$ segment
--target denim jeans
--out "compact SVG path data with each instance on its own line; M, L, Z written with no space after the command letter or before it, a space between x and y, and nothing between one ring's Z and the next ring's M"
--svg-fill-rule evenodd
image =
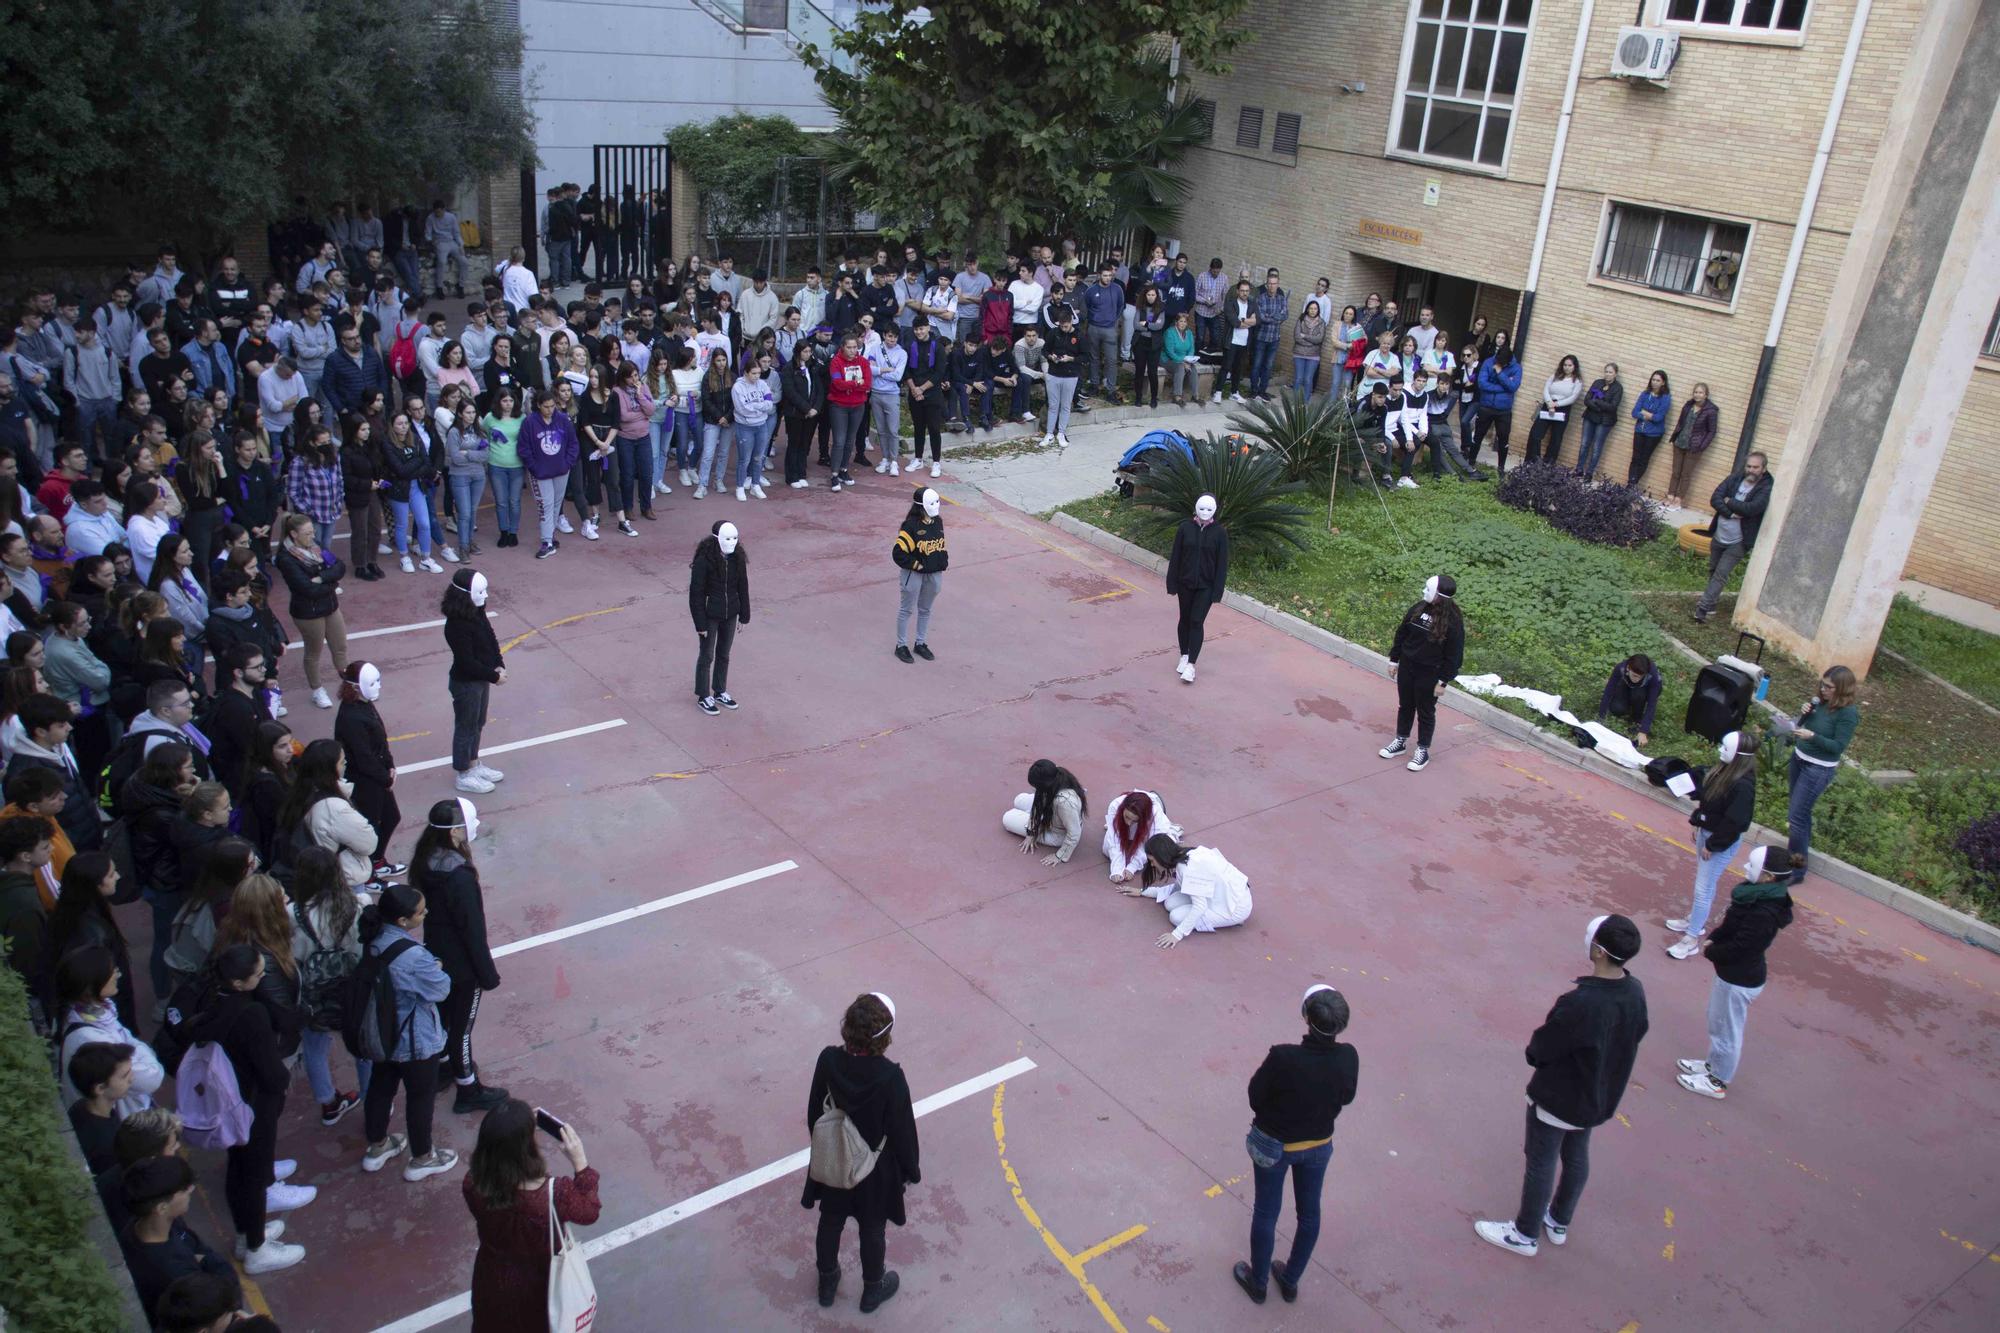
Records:
M1253 343L1251 374L1251 390L1253 394L1264 394L1267 390L1277 348L1276 340L1264 341L1260 339Z
M652 443L649 437L630 439L619 435L614 443L619 475L617 510L630 515L636 501L642 512L650 512L652 507L652 483L657 478L652 455Z
M1789 760L1788 852L1802 858L1809 852L1813 828L1813 811L1817 802L1837 776L1838 768L1807 762L1794 753ZM1801 882L1805 876L1802 863L1792 876L1792 883Z
M337 1086L330 1068L330 1056L335 1036L332 1031L322 1031L308 1026L301 1033L301 1056L314 1099L322 1106L332 1103L337 1093ZM368 1060L356 1058L354 1062L357 1073L358 1089L364 1095L369 1085L372 1066Z
M735 483L739 488L754 484L762 485L764 474L764 462L778 418L774 415L759 423L739 423L735 428L737 451Z
M1354 381L1354 374L1347 369L1343 353L1333 359L1330 375L1329 394L1337 401L1345 401L1349 390Z
M1212 316L1196 315L1197 348L1204 351L1220 349L1223 345L1223 323L1221 314Z
M1687 934L1698 935L1705 929L1719 881L1731 861L1740 842L1740 838L1725 848L1711 848L1708 858L1697 861L1693 901L1688 920ZM1706 844L1709 834L1697 829L1698 845Z
M828 411L831 422L830 458L832 467L836 474L845 472L856 451L857 443L866 426L867 411L866 404L851 406L829 402Z
M554 286L559 288L570 283L572 271L571 267L574 250L574 242L549 240L547 244L549 256L551 281Z
M733 424L704 423L702 427L702 448L696 468L698 485L709 486L712 474L719 486L727 475L727 463L730 451L735 442L736 428Z
M916 643L926 643L933 606L941 587L943 574L939 572L921 572L904 569L899 571L899 603L896 638L898 647L908 646L909 623L913 613L916 619Z
M496 526L501 533L518 534L521 516L521 500L525 474L525 468L490 466L489 472L494 492L496 512Z
M1310 398L1315 387L1320 359L1294 356L1292 389L1306 398Z
M91 458L95 461L103 456L96 437L100 427L107 431L115 423L118 403L116 398L96 399L80 399L75 404L75 435L85 446Z
M1577 474L1587 479L1594 476L1603 456L1605 445L1613 423L1607 422L1593 422L1587 419L1582 424L1582 437L1579 460L1575 469Z
M483 728L486 723L491 689L490 682L448 679L448 689L453 709L452 768L461 774L477 766Z
M470 476L452 476L448 479L456 525L456 535L461 548L472 541L476 528L476 515L486 487L486 476L481 474Z
M1320 1231L1322 1186L1332 1155L1332 1142L1304 1150L1287 1152L1279 1141L1253 1126L1245 1139L1255 1176L1255 1199L1252 1218L1250 1263L1253 1285L1261 1290L1268 1285L1275 1245L1275 1231L1282 1204L1284 1182L1288 1169L1292 1176L1296 1220L1294 1236L1286 1266L1288 1281L1297 1285L1307 1268Z
M1589 1129L1565 1130L1542 1121L1531 1103L1527 1108L1524 1152L1526 1163L1520 1208L1515 1221L1516 1228L1523 1236L1540 1241L1545 1215L1561 1226L1569 1227L1589 1175ZM1560 1161L1560 1183L1556 1176Z
M1734 1080L1740 1061L1748 1008L1765 987L1742 987L1724 981L1718 976L1712 983L1707 1010L1707 1029L1709 1040L1707 1062L1711 1076L1716 1082L1727 1084Z
M402 498L397 498L398 491L390 492L391 523L395 548L399 556L408 556L410 543L410 527L414 524L417 549L423 557L430 557L432 544L430 489L419 482L411 482L399 490Z

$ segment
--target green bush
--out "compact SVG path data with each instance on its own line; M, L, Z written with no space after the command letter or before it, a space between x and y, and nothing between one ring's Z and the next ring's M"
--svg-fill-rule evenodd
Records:
M1329 394L1307 399L1290 389L1281 390L1272 402L1252 400L1229 418L1230 426L1281 458L1285 479L1302 482L1324 478L1331 473L1336 445L1352 440L1353 428L1346 412Z
M1227 527L1233 551L1271 559L1306 546L1305 531L1312 512L1300 502L1305 489L1301 483L1286 480L1281 459L1273 453L1226 446L1212 436L1192 442L1193 461L1172 449L1157 451L1149 473L1140 481L1135 496L1139 524L1151 540L1170 544L1177 525L1192 514L1195 502L1206 493L1217 500L1217 520Z
M47 1046L29 1026L25 986L11 968L0 967L0 1158L6 1165L0 1172L0 1306L21 1333L100 1333L122 1326L122 1297L106 1261L89 1239L88 1228L100 1205L60 1122Z

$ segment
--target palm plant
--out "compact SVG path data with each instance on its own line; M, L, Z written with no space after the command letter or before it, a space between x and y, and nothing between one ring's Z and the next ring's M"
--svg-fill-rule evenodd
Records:
M1226 525L1234 548L1276 556L1287 553L1280 548L1305 549L1305 530L1311 513L1300 501L1305 491L1303 483L1287 479L1278 454L1210 436L1192 442L1193 459L1168 449L1138 484L1134 500L1144 511L1140 521L1149 536L1165 539L1193 511L1195 503L1204 493L1216 497L1218 521Z
M1281 459L1286 480L1303 482L1329 476L1338 446L1352 435L1352 424L1343 404L1330 395L1308 398L1285 388L1271 402L1252 400L1229 417L1230 425Z

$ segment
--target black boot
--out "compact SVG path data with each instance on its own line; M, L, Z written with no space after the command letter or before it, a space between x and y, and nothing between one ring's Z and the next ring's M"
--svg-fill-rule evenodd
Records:
M893 1270L885 1273L879 1282L865 1283L860 1305L861 1313L871 1313L894 1296L899 1288L899 1277Z
M502 1104L509 1098L505 1089L494 1087L475 1081L471 1084L458 1084L453 1107L454 1113L465 1114L487 1111Z
M823 1308L831 1307L836 1296L841 1276L840 1270L836 1268L830 1271L820 1271L818 1275L818 1303Z

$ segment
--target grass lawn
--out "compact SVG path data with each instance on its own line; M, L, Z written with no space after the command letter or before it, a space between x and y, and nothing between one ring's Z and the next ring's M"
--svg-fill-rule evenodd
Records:
M1590 717L1613 665L1634 651L1651 655L1665 678L1650 751L1708 763L1714 747L1680 728L1698 667L1672 647L1668 634L1711 656L1736 645L1724 610L1705 628L1687 614L1706 577L1706 561L1679 550L1670 534L1630 551L1578 543L1531 514L1502 506L1487 486L1448 480L1384 494L1343 484L1328 531L1323 500L1306 549L1282 564L1243 554L1231 562L1232 587L1372 649L1385 652L1396 625L1430 573L1445 569L1456 577L1467 626L1465 673L1497 672L1506 682L1560 694L1578 717ZM1865 766L1916 770L1919 780L1886 789L1849 770L1823 797L1814 817L1816 847L1987 919L2000 921L2000 885L1979 882L1952 843L1970 819L2000 808L2000 720L1885 656L1863 688L1863 720L1850 754ZM2000 642L1899 601L1890 625L1898 651L1976 696L2000 698ZM1140 540L1134 504L1108 492L1064 506L1064 512L1128 539ZM1774 704L1796 710L1812 692L1815 673L1771 650L1765 654ZM1785 746L1769 745L1758 805L1758 821L1781 830L1786 823Z

